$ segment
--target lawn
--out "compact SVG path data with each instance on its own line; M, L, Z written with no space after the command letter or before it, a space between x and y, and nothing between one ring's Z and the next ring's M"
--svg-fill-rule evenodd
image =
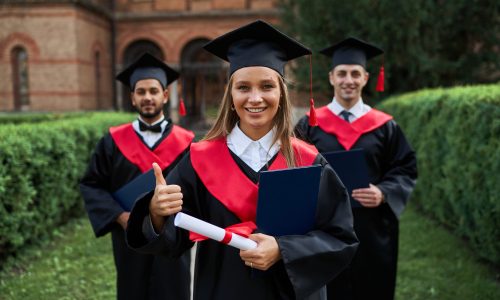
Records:
M24 300L35 299L115 299L114 285L115 277L109 237L95 239L87 220L83 218L73 221L58 232L54 240L34 249L28 249L17 258L8 262L6 268L0 274L0 299ZM431 221L419 215L411 206L403 215L401 223L401 232L397 295L397 300L408 299L468 299L500 299L499 273L483 263L478 262L462 240L456 238L446 230L441 228Z

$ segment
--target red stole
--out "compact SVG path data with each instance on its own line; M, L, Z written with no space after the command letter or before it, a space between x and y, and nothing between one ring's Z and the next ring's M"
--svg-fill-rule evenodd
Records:
M316 114L318 125L322 130L335 136L339 142L346 150L350 150L362 134L375 130L394 118L392 116L378 110L372 109L367 113L350 124L332 112L329 108L325 106L316 110Z
M131 123L109 128L109 131L114 141L121 152L128 160L139 168L143 173L152 168L152 163L156 161L163 170L169 166L182 152L188 148L194 137L193 133L175 125L173 127L169 135L153 150L147 147L139 137L133 128Z
M254 183L242 172L237 164L232 157L226 143L226 138L221 138L211 141L204 141L192 144L190 150L191 162L195 171L209 192L227 208L232 212L243 222L250 221L255 222L258 191L258 185ZM307 166L312 164L317 156L318 152L314 147L292 137L292 144L296 158L296 166ZM286 161L282 153L280 151L268 170L274 170L287 168Z

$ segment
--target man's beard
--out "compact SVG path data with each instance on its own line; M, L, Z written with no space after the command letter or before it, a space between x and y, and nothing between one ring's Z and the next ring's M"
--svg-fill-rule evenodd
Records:
M146 118L152 118L156 117L161 114L162 110L163 110L163 106L159 106L161 107L156 107L153 112L145 112L141 109L138 109L138 112L141 117Z

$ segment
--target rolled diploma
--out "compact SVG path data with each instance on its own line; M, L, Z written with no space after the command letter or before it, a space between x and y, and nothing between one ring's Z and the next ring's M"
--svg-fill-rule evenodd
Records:
M209 238L218 241L222 241L226 233L224 229L214 225L193 217L189 215L180 212L176 214L174 221L174 225L181 228L191 231ZM257 247L257 243L250 239L241 236L235 233L231 233L232 237L228 244L241 250L248 250L253 249Z

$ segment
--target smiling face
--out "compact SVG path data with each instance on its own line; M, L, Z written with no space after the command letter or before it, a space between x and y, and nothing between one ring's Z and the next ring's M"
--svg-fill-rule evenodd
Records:
M350 107L356 103L361 98L362 90L368 81L369 75L361 65L337 65L329 74L329 79L331 84L334 88L335 97L339 103L345 107Z
M258 140L270 131L273 127L273 120L278 110L280 102L281 92L279 81L279 74L275 71L266 67L254 66L256 67L247 67L239 69L233 73L231 92L234 108L240 120L239 127L246 135L254 140Z
M168 99L168 90L163 88L159 81L155 79L145 79L143 80L139 80L135 85L134 90L131 95L133 105L137 110L142 118L148 123L152 123L160 119L163 115L163 106L167 103Z

